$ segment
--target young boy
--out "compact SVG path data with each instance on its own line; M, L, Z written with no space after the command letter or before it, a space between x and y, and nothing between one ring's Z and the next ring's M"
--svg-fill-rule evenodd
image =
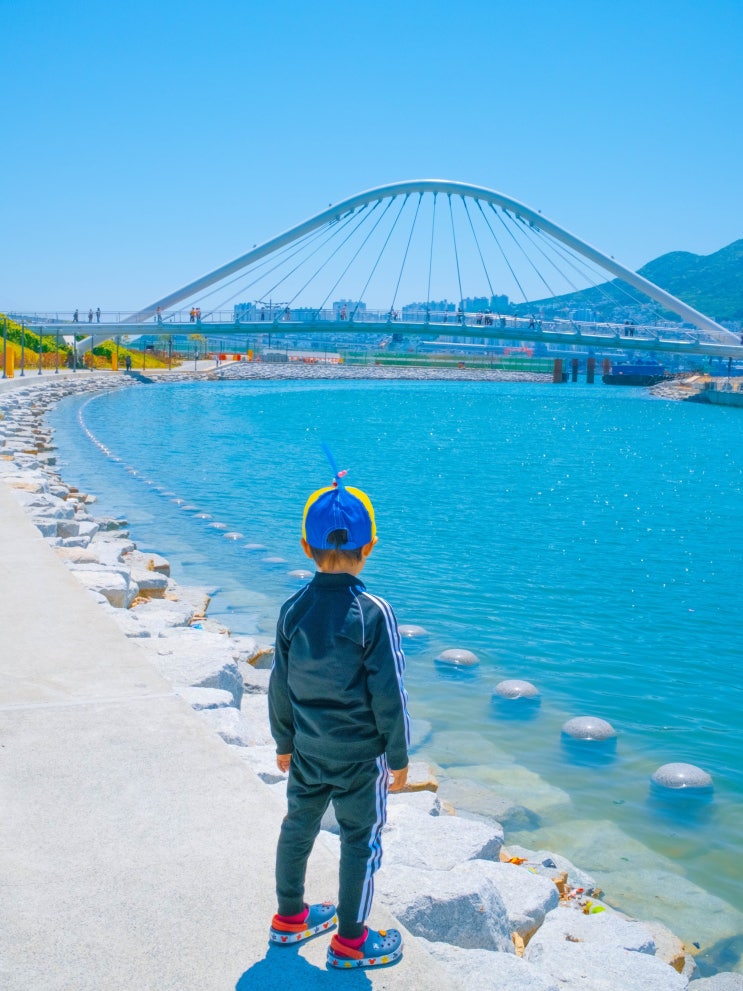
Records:
M407 779L409 720L403 679L404 659L394 613L386 601L368 593L359 576L377 540L373 507L365 492L345 486L338 472L333 486L311 494L304 509L302 547L318 568L313 580L284 603L278 621L274 662L269 683L269 712L279 768L288 774L288 809L278 841L276 871L278 910L271 923L270 941L289 944L338 927L328 948L328 967L342 969L390 964L402 956L402 939L398 930L376 931L364 926L373 898L373 876L381 862L381 832L385 822L387 792L403 789ZM307 905L303 899L306 865L326 809L332 800L340 831L341 847L338 908L329 903Z

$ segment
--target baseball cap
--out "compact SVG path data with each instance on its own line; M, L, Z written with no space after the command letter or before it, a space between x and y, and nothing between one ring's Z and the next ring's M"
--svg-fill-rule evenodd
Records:
M302 534L310 546L317 549L330 549L349 550L361 548L374 539L376 532L373 506L368 496L362 491L356 488L343 485L340 479L338 484L318 490L310 495L304 509ZM337 530L345 530L348 538L340 545L328 542L329 534Z

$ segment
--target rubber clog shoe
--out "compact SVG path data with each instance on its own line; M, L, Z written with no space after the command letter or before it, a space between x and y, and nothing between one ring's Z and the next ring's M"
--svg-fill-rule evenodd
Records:
M337 936L333 936L327 952L327 964L330 969L344 969L366 967L388 966L398 961L402 955L403 942L400 932L394 929L375 931L368 928L365 942L356 950L345 946L339 942Z
M281 945L292 945L296 943L333 930L337 924L336 906L331 902L316 903L309 906L307 918L303 923L288 923L281 920L277 915L273 917L269 933L269 942Z

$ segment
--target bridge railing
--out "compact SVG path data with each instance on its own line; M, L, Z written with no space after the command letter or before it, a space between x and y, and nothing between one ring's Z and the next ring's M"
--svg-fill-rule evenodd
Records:
M200 314L193 308L166 311L149 321L136 325L138 334L167 335L170 327L172 333L208 334L210 327L223 329L228 326L254 332L275 327L294 332L312 328L316 324L335 324L340 332L357 324L378 326L381 332L395 333L396 327L404 325L404 333L410 333L410 326L420 326L422 332L446 336L447 327L460 336L462 327L472 328L474 338L480 328L490 339L499 327L510 331L522 329L533 335L543 331L577 338L586 335L615 339L631 337L649 341L696 342L706 337L697 331L683 329L675 325L642 325L580 321L559 318L543 320L537 318L468 311L461 313L422 307L405 307L400 310L363 309L346 306L319 309L270 305L265 307L252 307L236 316L234 310L216 311ZM66 311L8 314L9 318L32 327L44 327L47 332L96 334L99 324L105 325L105 333L114 336L114 326L126 320L128 313L120 311L90 311L83 314ZM124 325L121 334L132 334L132 325Z

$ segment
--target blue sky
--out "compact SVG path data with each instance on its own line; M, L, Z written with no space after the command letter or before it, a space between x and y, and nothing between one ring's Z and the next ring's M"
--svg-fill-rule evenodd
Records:
M634 269L670 249L708 254L743 236L742 5L739 0L621 0L608 6L591 0L511 2L383 0L374 3L235 0L129 0L123 5L90 0L0 0L2 150L0 156L0 310L135 309L220 265L288 227L361 190L402 179L440 177L487 186L522 201Z

